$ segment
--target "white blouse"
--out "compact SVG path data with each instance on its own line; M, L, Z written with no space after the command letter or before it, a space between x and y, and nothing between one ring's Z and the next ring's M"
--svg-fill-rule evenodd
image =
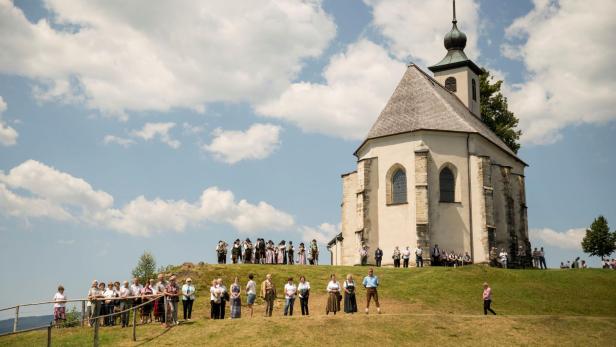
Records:
M328 285L327 286L327 291L329 292L338 291L340 290L340 286L339 282L329 281Z

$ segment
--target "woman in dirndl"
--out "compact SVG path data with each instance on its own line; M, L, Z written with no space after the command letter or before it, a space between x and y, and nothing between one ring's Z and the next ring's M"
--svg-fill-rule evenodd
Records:
M353 313L357 312L357 307L355 291L355 283L351 274L348 274L345 281L343 285L344 291L344 313Z
M230 288L230 309L231 319L241 318L241 301L239 279L238 277L235 277L234 282Z
M299 264L302 265L306 265L306 252L304 242L300 243L298 250L299 260Z
M332 311L335 316L336 312L340 311L340 304L341 298L340 289L340 285L336 278L335 274L330 275L330 280L327 286L328 298L326 310L326 314L328 314Z

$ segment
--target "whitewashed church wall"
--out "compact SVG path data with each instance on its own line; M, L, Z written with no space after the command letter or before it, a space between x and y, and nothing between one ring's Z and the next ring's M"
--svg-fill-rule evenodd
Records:
M356 171L342 176L343 194L342 204L341 208L342 212L341 218L342 226L341 230L343 238L342 245L339 252L340 264L354 264L354 254L352 245L355 243L355 235L358 228L358 220L359 214L357 210L358 182L358 176Z

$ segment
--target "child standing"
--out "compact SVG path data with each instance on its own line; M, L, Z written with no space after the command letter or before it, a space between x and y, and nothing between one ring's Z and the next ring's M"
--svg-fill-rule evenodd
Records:
M64 288L61 284L58 287L58 292L55 294L53 299L54 303L54 320L57 327L59 327L61 322L62 323L66 321L65 305L66 303L66 297L64 294Z

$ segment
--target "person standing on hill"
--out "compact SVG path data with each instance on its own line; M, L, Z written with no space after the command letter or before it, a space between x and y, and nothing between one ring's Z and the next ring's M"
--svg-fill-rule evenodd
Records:
M247 304L248 308L250 311L250 316L252 319L253 313L253 306L255 302L256 298L256 282L252 279L254 279L254 276L251 272L248 276L249 280L246 286L247 300Z
M488 315L487 314L488 311L492 313L494 315L496 315L495 310L494 312L491 308L492 296L492 291L487 282L484 282L483 287L483 298L484 306L483 304L484 310L484 315Z
M60 284L57 289L58 290L53 299L54 301L54 321L56 326L59 327L61 323L67 322L66 321L65 306L67 298L64 294L64 287Z
M435 245L431 252L432 264L430 265L437 266L441 264L439 264L440 258L440 250L437 243Z
M543 247L541 247L539 253L539 262L542 270L543 269L547 269L547 267L545 257L545 252Z
M157 279L158 277L158 282L157 282L153 291L160 296L154 303L154 315L156 319L159 323L164 324L165 320L164 296L162 295L167 285L164 274L158 274Z
M275 287L272 281L272 275L267 273L266 278L262 283L261 288L261 295L265 301L266 305L265 316L270 318L272 315L274 303L276 296L276 292Z
M507 269L508 258L508 254L505 249L506 248L502 248L500 253L499 256L500 261L502 268Z
M183 316L184 320L191 320L193 303L194 303L196 290L194 285L192 284L192 280L189 276L185 281L185 283L182 287L182 296Z
M394 266L395 268L399 268L400 267L400 263L401 253L398 246L395 246L395 248L393 252L392 258L394 262Z
M407 246L402 252L403 263L403 267L408 269L409 265L410 256L411 252L409 246Z
M355 283L353 278L351 274L348 274L343 284L344 293L344 312L353 314L357 312L357 307L355 291Z
M375 259L376 265L377 267L381 267L381 264L383 256L383 251L379 248L381 247L377 247L377 248L375 251Z
M420 246L420 244L418 244L416 250L415 248L416 263L416 267L423 267L423 260L422 256L423 254L423 250Z
M335 274L330 274L330 280L327 286L328 298L326 309L326 316L329 312L333 312L334 315L336 315L336 312L340 311L340 303L341 299L340 289L340 285L336 278Z
M366 266L367 265L368 251L368 246L364 244L361 248L359 252L360 254L361 264L362 266Z
M179 285L176 282L176 277L177 276L173 275L169 278L169 282L166 287L164 293L167 299L167 310L166 325L169 326L178 324L178 308L180 289Z
M298 254L299 258L298 261L299 265L306 265L306 252L304 243L303 242L299 244L298 250Z
M299 283L297 289L299 294L301 310L302 311L302 315L309 315L308 300L309 300L310 288L310 283L306 280L305 276L301 275L299 279Z
M241 318L241 289L239 283L239 278L235 277L233 284L231 284L230 289L230 313L231 319Z
M380 283L378 277L374 275L374 271L371 267L368 272L368 276L363 279L363 285L366 289L367 295L366 293L367 303L365 311L367 315L369 312L369 307L371 299L374 298L375 303L377 308L377 312L380 314L381 313L377 289Z
M288 316L286 315L292 316L293 312L294 304L297 292L297 287L293 282L293 278L289 276L287 284L285 284L284 289L285 295L284 316Z

